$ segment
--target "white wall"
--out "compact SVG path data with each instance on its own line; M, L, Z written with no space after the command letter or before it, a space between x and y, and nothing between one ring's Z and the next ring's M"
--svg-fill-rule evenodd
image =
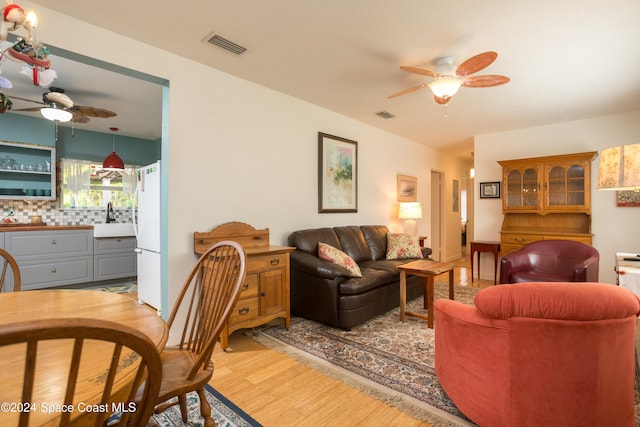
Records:
M638 143L640 132L640 111L629 113L499 133L475 136L475 154L476 182L501 181L501 168L497 161L502 160L592 151L600 152L606 147ZM600 282L616 283L615 267L615 253L619 251L632 252L640 252L640 208L617 207L615 201L615 192L596 190L599 161L599 156L592 162L592 222L593 244L600 253ZM502 223L501 200L481 199L477 195L475 201L475 239L484 240L499 240L499 233ZM493 268L487 256L482 265L483 278L490 278Z
M39 36L52 45L170 80L168 163L168 262L169 308L195 259L193 252L193 231L205 231L227 221L242 221L259 228L270 228L272 244L285 244L288 234L297 229L339 225L386 224L396 231L402 230L396 216L396 173L418 177L418 200L428 207L430 199L430 170L442 170L449 178L463 176L468 166L460 166L460 161L431 149L302 101L229 75L46 9L40 5L30 6L28 2L22 2L23 7L36 9L40 19ZM358 141L358 214L317 214L317 135L319 131ZM419 234L430 234L430 209L424 209L424 218L418 221ZM456 225L459 240L459 221Z

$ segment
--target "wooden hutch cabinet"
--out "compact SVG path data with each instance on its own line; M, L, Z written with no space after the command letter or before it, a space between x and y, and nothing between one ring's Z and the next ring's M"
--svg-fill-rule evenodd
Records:
M289 254L296 248L284 246L274 246L269 244L269 229L258 230L247 224L239 222L231 222L221 225L208 232L194 232L194 249L196 254L201 255L212 245L223 240L232 240L238 242L242 247L247 257L246 268L246 279L241 291L239 298L220 337L220 342L223 349L228 348L228 338L231 333L237 330L262 325L274 319L283 318L286 330L290 325L290 267Z
M581 153L521 159L498 161L503 169L503 209L504 219L501 231L501 256L512 252L533 241L547 239L575 240L590 244L592 240L591 227L591 163L598 152Z

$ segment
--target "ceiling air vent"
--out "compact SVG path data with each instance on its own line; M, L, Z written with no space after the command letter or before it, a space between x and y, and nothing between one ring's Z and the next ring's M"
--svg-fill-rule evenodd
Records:
M212 33L204 39L208 43L224 49L229 52L236 55L241 55L247 51L247 48L244 47L216 33Z
M376 115L382 118L386 119L390 119L396 117L395 115L387 111L379 111L381 112L377 112Z

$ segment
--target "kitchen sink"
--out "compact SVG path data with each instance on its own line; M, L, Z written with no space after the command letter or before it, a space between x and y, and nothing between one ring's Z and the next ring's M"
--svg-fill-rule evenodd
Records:
M94 224L94 237L98 238L105 237L116 237L133 236L135 235L133 225L132 223L102 223L98 224Z

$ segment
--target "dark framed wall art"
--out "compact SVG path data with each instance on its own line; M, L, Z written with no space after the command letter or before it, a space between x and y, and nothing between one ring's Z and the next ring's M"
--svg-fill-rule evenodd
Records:
M357 142L325 133L318 132L318 193L319 213L338 213L357 212Z
M500 192L500 188L501 182L480 182L480 198L501 198Z

